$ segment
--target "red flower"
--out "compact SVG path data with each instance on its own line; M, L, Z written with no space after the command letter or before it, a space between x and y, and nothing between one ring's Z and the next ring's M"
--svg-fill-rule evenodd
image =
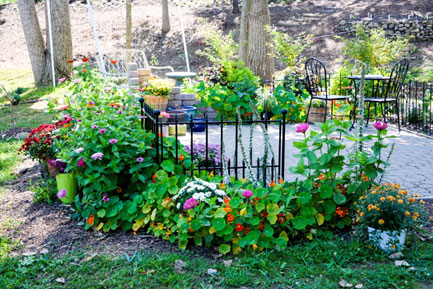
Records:
M251 230L251 229L246 227L244 230L244 235L247 235Z
M86 223L88 223L91 227L94 223L94 215L93 217L92 213L86 221Z
M83 59L82 57L82 62L88 62L89 60L89 58L85 57Z
M156 183L155 178L156 180L157 176L155 173L152 177L152 183Z
M336 211L334 212L341 218L342 218L350 213L349 212L349 211L347 207L337 207Z
M117 62L117 60L111 60L110 61L112 64L116 64Z
M265 226L263 222L260 222L259 230L262 231L263 231L263 230Z
M73 60L68 60L67 63L73 63L75 61Z
M182 153L179 157L179 161L181 161L181 163L184 159L184 155Z
M234 219L235 218L234 215L230 214L228 214L227 219L228 222L232 222Z
M263 211L262 214L262 215L265 219L266 217L267 219L268 213Z
M238 223L238 224L235 225L235 231L239 232L243 231L244 227L243 225L242 227L242 225Z

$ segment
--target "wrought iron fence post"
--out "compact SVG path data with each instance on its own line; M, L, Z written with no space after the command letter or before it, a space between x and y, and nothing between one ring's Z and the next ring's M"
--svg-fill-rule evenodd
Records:
M154 112L155 116L155 128L154 126L155 133L155 137L156 141L155 145L156 151L156 158L158 166L160 164L159 149L159 118L160 112L159 110L155 110Z
M282 140L281 155L281 177L284 181L285 177L285 139L286 121L287 109L283 109L282 112L283 117L282 124Z
M139 100L140 104L140 112L141 118L140 116L141 120L141 129L144 129L144 98L142 97L141 96Z

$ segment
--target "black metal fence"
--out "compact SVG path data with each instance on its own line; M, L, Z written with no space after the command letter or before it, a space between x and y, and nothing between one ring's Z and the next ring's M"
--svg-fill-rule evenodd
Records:
M166 135L163 132L165 127L170 128L170 135L176 139L175 148L176 163L179 163L179 146L180 128L184 129L188 126L188 144L185 143L186 137L183 140L183 145L188 146L191 160L195 165L192 172L184 170L184 173L192 175L197 170L199 174L202 171L212 172L222 175L224 170L223 162L226 162L225 172L236 179L248 177L248 169L251 168L254 172L257 180L261 182L266 186L272 181L277 181L285 178L285 144L286 122L287 110L283 109L282 114L283 116L281 120L270 120L265 113L260 120L254 120L252 116L247 119L224 120L221 116L221 120L209 120L205 115L205 121L198 123L192 118L188 121L178 121L177 117L166 122L160 121L160 111L154 110L146 104L143 98L140 98L141 112L141 128L152 131L155 135L156 161L160 165L164 159L164 150L163 139ZM278 152L271 158L267 161L260 158L253 158L254 147L247 146L248 152L246 152L248 161L246 161L240 149L239 138L239 126L242 125L250 126L254 124L258 125L262 124L266 132L271 124L278 127ZM196 147L195 136L200 133L194 132L193 127L198 124L204 126L204 134L205 142L201 148L203 155L199 160L193 151ZM235 128L235 137L227 142L230 146L234 145L234 152L233 157L225 157L223 153L225 140L224 129L227 125ZM213 135L218 134L219 144L218 146L209 143L209 128L212 128ZM214 152L216 147L219 152L219 161L215 161L214 156L211 152L211 148Z

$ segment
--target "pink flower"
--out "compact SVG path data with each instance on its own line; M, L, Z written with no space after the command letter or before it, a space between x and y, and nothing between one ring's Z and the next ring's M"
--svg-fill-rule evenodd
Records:
M100 129L99 128L99 133L104 134L107 130L104 128Z
M118 142L118 140L114 138L115 139L110 139L109 142L110 144L114 144Z
M80 79L74 79L74 83L76 83L76 84L80 82Z
M64 82L66 79L67 78L59 78L58 81L60 83Z
M296 126L296 132L299 133L304 133L308 130L309 126L308 123L303 123Z
M78 167L86 167L86 163L84 162L83 158L80 158L78 162Z
M91 128L93 129L97 129L98 127L98 125L92 125Z
M109 198L108 198L106 194L103 194L102 199L104 202L107 202L111 199Z
M144 92L144 89L138 88L137 91L142 92Z
M166 112L162 111L164 112L161 112L160 115L161 117L170 118L170 115Z
M91 156L93 158L91 159L98 160L102 160L102 159L104 155L103 153L99 152L96 153Z
M381 131L387 129L388 125L386 124L388 123L377 121L374 123L374 127L379 131Z
M144 161L144 158L140 157L139 157L135 160L140 163Z
M77 149L76 148L75 153L79 154L85 150L83 149L85 148L81 147Z
M57 197L60 199L65 197L67 193L68 192L64 189L63 189L57 193Z
M192 209L196 207L197 207L198 203L197 202L194 198L190 198L186 200L184 204L183 209L186 210Z
M123 112L119 110L120 111L116 111L117 114L122 114Z
M201 44L201 41L199 40L198 39L197 43L200 47Z
M242 194L242 196L247 197L245 198L250 198L253 194L253 192L249 190L245 190Z

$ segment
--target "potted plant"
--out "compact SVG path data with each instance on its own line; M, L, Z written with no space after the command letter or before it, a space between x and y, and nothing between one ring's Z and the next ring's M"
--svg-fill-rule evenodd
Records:
M317 99L313 99L311 105L310 112L307 122L313 123L316 122L323 122L323 117L325 113L325 101L322 101ZM308 100L307 105L308 105L310 100Z
M259 107L262 111L262 118L265 118L269 120L273 115L273 110L274 106L278 103L273 93L270 89L264 88L258 88L256 92L258 96L258 101Z
M154 79L147 82L143 84L143 87L138 90L144 93L144 98L146 99L146 103L156 110L162 111L166 111L168 102L172 89L173 85L174 85L172 80L165 79Z
M388 253L394 251L401 250L404 246L407 232L418 228L426 220L427 216L423 205L425 201L417 200L417 195L409 195L407 190L401 190L398 184L388 183L382 186L378 186L362 196L355 202L357 215L356 222L358 226L368 232L368 238L371 243Z

